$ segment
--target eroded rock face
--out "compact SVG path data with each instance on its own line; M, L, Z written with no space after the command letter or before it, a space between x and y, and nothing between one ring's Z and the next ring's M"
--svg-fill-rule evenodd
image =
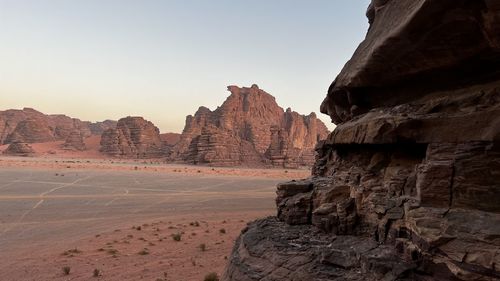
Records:
M19 122L13 132L9 134L6 139L6 143L22 142L31 143L37 143L53 141L55 140L54 133L50 128L45 118L35 118L33 117Z
M213 111L205 107L200 107L194 116L187 116L185 127L178 143L174 146L171 159L175 161L181 161L193 164L206 164L224 166L244 165L255 166L269 165L284 167L295 167L312 164L314 160L314 148L318 140L325 138L328 132L326 126L312 113L307 116L301 115L289 109L285 111L277 105L274 97L254 85L249 88L233 86L227 87L231 94L222 105Z
M89 124L89 128L93 136L94 135L100 135L105 131L109 129L113 129L116 128L117 122L118 121L112 120L104 120L106 121L91 123Z
M371 26L366 38L331 86L321 108L338 126L317 148L318 155L310 179L280 184L277 193L278 218L271 218L251 224L236 243L224 280L500 280L500 72L500 4L496 1L442 1L420 0L414 1L373 1L367 12Z
M79 131L83 137L87 137L93 134L100 134L99 128L106 128L115 127L117 121L112 121L108 120L103 122L92 123L87 121L82 121L78 119L69 117L65 115L47 115L30 108L25 108L21 110L9 109L11 110L0 111L0 144L6 144L16 142L37 143L58 140L66 140L73 131Z
M159 158L166 155L166 147L160 137L159 130L154 124L141 117L132 117L128 116L119 120L115 129L109 129L103 132L101 139L101 147L100 151L108 155L116 157L135 158Z
M82 151L86 150L86 146L85 144L83 135L78 131L73 131L67 138L65 142L62 146L63 149L69 150L73 150Z
M35 154L35 152L31 146L27 143L19 142L14 142L9 145L5 151L3 151L3 154L7 155L18 156L31 156Z

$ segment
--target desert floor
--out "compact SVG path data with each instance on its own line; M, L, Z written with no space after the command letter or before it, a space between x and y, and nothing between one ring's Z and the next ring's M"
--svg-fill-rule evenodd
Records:
M271 170L199 167L140 162L132 162L103 160L0 157L0 280L174 280L178 281L201 280L209 272L222 273L234 241L248 221L274 214L275 185L279 182L307 176L308 172L303 170ZM180 242L173 239L176 234L180 234ZM70 268L68 276L63 272L65 267Z

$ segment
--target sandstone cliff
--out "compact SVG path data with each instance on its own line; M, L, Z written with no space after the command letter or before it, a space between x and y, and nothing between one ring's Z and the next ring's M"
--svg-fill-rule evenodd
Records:
M237 240L223 280L437 280L500 280L500 6L499 1L415 0L373 0L367 13L371 25L365 39L330 87L321 108L338 126L319 147L311 179L280 184L277 191L277 216L251 223Z
M66 140L72 132L77 131L85 138L93 134L98 136L105 129L115 127L116 121L107 120L103 122L92 123L87 121L83 121L63 115L47 115L30 108L25 108L21 110L9 109L11 110L0 111L0 144L6 144L16 142L37 143L58 140Z
M249 88L233 86L227 87L231 94L222 105L213 111L205 107L200 107L194 116L189 115L186 119L186 124L179 141L174 147L170 158L175 161L181 161L193 164L206 164L222 166L247 165L253 166L270 165L285 167L295 167L312 164L314 157L314 148L318 140L324 139L328 133L326 126L312 113L307 116L301 115L288 109L284 111L276 102L274 97L260 89L256 84Z
M160 137L159 130L154 124L141 117L132 117L128 116L119 120L115 128L104 131L101 137L101 147L100 151L108 155L116 157L133 158L159 158L167 155L167 147Z
M3 152L3 154L7 155L18 156L31 156L35 154L35 152L31 146L27 143L21 142L12 142Z
M63 149L68 150L73 150L82 151L86 150L86 146L84 142L84 138L81 132L77 131L72 131L66 139L64 144L62 146Z

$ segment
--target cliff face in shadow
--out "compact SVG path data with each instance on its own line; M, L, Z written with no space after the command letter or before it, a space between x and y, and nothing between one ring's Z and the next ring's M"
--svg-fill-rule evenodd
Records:
M500 277L500 2L493 0L478 1L466 0L373 0L367 12L371 25L366 37L330 87L321 108L322 112L328 114L337 127L318 147L318 153L311 178L277 185L277 216L253 222L243 231L236 243L223 280L496 280Z

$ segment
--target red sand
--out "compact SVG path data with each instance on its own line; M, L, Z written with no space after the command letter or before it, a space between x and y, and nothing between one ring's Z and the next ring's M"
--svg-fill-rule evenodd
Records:
M154 280L202 280L205 275L210 272L222 273L235 240L248 221L274 214L274 208L258 211L217 211L209 215L199 211L184 215L177 213L166 214L160 218L145 218L140 221L128 221L105 226L106 231L90 234L84 231L77 237L73 237L67 241L55 241L58 246L47 246L20 245L11 258L2 260L0 280ZM35 149L47 153L39 157L0 157L0 168L5 167L18 169L83 170L87 169L102 170L139 171L151 173L177 173L202 175L237 176L260 178L273 178L287 180L307 177L311 171L302 170L227 168L165 164L159 161L102 159L93 154L94 149L84 153L72 152L62 152L58 147L62 142L34 144ZM98 147L98 138L87 139L89 147ZM182 233L181 241L174 241L171 234ZM202 194L195 195L192 200L204 200ZM63 274L63 267L70 267L69 275ZM270 192L268 200L274 200L274 193ZM93 277L94 270L99 273L99 277ZM56 150L56 154L48 154L49 150ZM200 248L200 244L205 244L205 252ZM199 226L189 225L197 220ZM83 159L75 157L83 155L89 158ZM141 230L132 228L141 225ZM226 233L221 233L219 229L224 229ZM228 195L228 200L235 195Z
M22 246L18 253L25 252L25 258L20 265L18 259L2 264L3 269L0 280L35 280L39 281L58 280L189 280L198 280L202 281L205 275L211 272L215 272L221 276L235 240L248 221L269 215L269 212L252 212L250 213L220 213L217 217L211 216L209 220L204 219L204 215L174 216L166 216L160 220L144 221L132 223L122 228L110 228L109 231L92 235L82 235L79 240L71 245L46 248L38 253ZM181 241L174 241L172 234L181 234ZM67 276L63 271L64 267L70 267L70 272ZM98 272L99 277L93 277L94 271Z

